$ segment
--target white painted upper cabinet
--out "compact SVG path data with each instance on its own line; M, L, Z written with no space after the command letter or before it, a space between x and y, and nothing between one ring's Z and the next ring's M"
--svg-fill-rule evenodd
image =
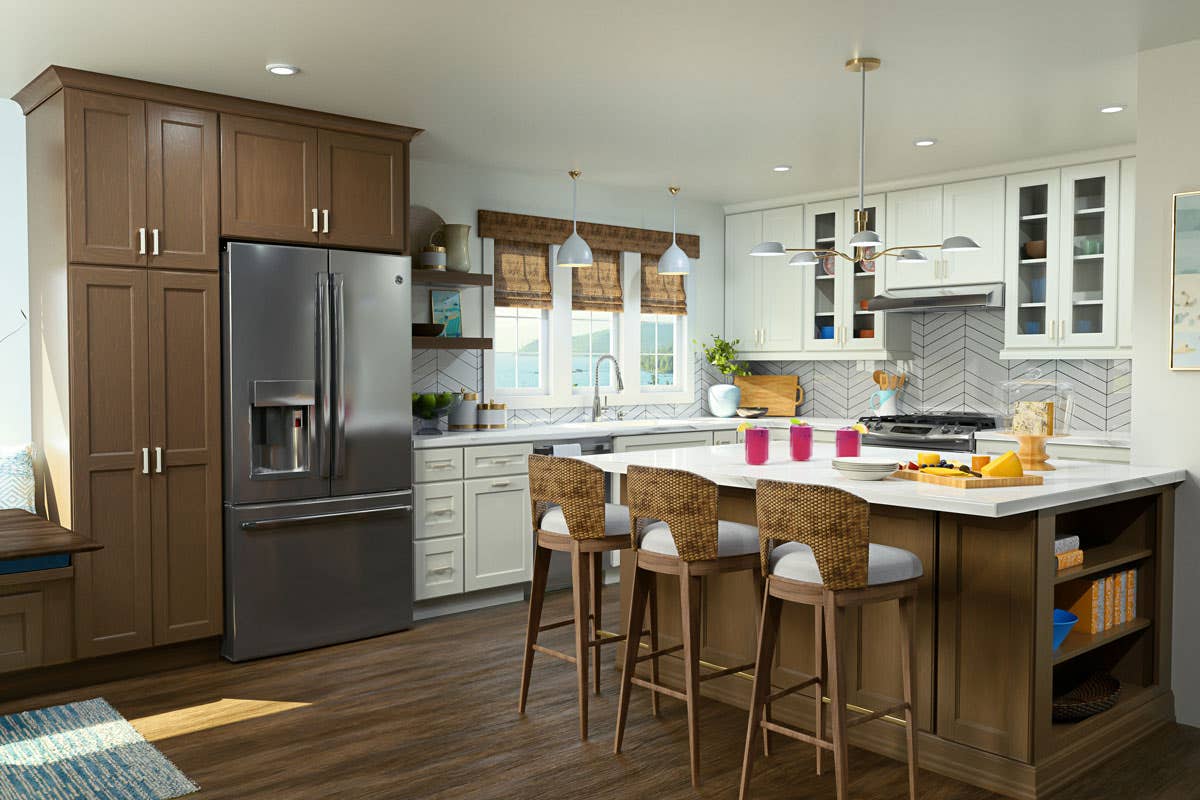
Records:
M866 302L884 289L878 270L883 269L882 262L887 256L871 263L856 262L852 263L838 258L839 278L842 284L841 301L842 349L851 351L878 350L886 346L884 328L884 315L880 312L868 312L863 307ZM849 242L855 232L855 216L858 209L858 198L854 197L843 201L842 223L838 249L852 256L873 254L876 248L867 248L863 251L854 251ZM888 241L888 227L885 220L885 196L881 194L864 196L863 205L867 213L867 227L880 235L886 248Z
M805 275L803 267L788 266L788 258L760 258L757 286L759 342L755 350L765 352L795 352L804 347L804 326L800 311L802 307ZM763 240L782 242L787 249L804 247L804 210L802 205L762 211Z
M886 213L888 237L884 242L884 246L940 244L943 239L943 188L941 185L886 193ZM938 249L923 250L928 262L920 264L899 264L895 258L885 257L888 263L883 265L885 286L890 289L934 286L938 284L943 267L942 255Z
M836 256L825 256L817 265L803 267L805 288L803 313L804 349L810 352L838 351L841 347L841 330L844 325L844 300L842 294L844 271L842 267L844 260ZM806 204L804 228L807 248L838 248L840 234L843 230L842 217L845 211L843 200Z
M1127 158L1120 161L1120 195L1118 228L1119 234L1118 251L1118 320L1117 343L1119 348L1131 348L1133 343L1132 329L1133 325L1132 303L1136 253L1134 232L1135 224L1136 175L1134 158Z
M726 292L726 326L725 339L740 339L739 350L748 351L757 349L759 336L759 310L757 306L759 278L759 263L764 260L747 255L752 248L762 240L762 212L749 212L726 216L726 251L725 270Z
M1118 238L1120 165L1116 160L1103 163L1063 169L1060 196L1061 208L1059 330L1059 344L1068 347L1115 347L1117 342Z
M1058 327L1057 307L1060 257L1058 216L1059 210L1060 170L1055 169L1007 177L1007 230L1005 252L1005 331L1006 349L1054 348Z
M982 248L976 251L941 254L934 250L927 256L942 258L944 265L941 282L951 284L996 283L1004 281L1005 183L1003 176L949 184L942 186L942 239L955 234L972 237ZM904 244L908 242L896 240L895 244Z

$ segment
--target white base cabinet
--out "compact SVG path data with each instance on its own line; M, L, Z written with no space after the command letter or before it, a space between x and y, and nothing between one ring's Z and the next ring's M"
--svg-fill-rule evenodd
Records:
M462 536L414 540L414 600L420 601L461 594L464 586L463 552L464 541Z
M464 591L473 591L498 587L531 580L533 544L528 474L464 481L465 525Z

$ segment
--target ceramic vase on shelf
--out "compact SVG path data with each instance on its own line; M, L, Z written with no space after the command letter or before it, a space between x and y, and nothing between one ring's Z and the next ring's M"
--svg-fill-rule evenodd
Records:
M434 233L429 242L433 245L442 245L445 249L445 266L447 270L461 272L470 272L471 268L469 249L469 240L470 224L445 224Z
M708 407L711 414L718 417L733 417L740 403L741 393L740 388L732 384L713 384L708 391Z

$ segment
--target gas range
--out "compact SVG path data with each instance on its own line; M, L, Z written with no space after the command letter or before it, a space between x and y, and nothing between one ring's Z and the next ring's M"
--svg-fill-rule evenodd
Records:
M868 428L862 438L863 444L870 446L906 447L919 447L960 452L970 452L974 450L975 432L997 429L996 418L985 414L969 413L932 413L928 414L909 414L890 416L864 416L858 420Z

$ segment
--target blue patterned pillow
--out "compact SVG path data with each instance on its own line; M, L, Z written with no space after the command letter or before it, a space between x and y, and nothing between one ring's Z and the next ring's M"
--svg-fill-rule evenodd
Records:
M0 508L20 508L35 514L35 488L31 446L27 445L18 449L0 451Z

